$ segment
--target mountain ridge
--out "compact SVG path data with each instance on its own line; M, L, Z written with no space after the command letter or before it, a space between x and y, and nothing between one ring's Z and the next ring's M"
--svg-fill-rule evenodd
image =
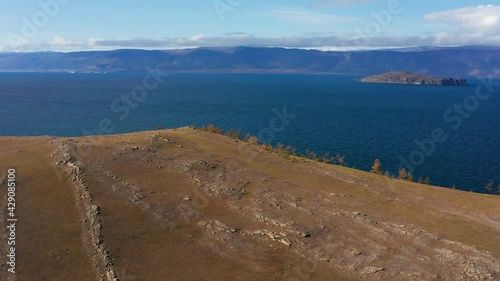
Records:
M411 48L398 50L341 51L327 51L296 49L252 47L234 47L232 48L205 48L170 50L156 50L122 49L107 51L49 52L19 53L0 53L0 72L80 72L84 73L119 72L142 72L152 68L167 72L247 72L270 73L317 73L371 75L404 69L411 72L435 76L466 77L479 76L500 77L500 47Z

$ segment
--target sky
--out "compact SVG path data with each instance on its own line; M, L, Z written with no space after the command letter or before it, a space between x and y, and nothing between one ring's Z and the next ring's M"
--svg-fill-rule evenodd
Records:
M336 50L369 49L426 46L500 45L500 1L496 0L323 0L173 0L0 0L0 52L105 50L126 48L143 49L172 49L204 47L254 46Z

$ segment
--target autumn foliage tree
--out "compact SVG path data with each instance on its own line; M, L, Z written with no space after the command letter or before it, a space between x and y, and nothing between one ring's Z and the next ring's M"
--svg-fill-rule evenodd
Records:
M371 172L377 174L382 175L383 173L381 167L381 163L379 159L375 159L373 166L371 168Z
M490 181L485 187L486 190L490 193L494 193L494 182L492 181Z
M407 181L413 182L414 178L413 180L413 175L410 173L408 173L407 177Z
M407 169L403 168L399 171L398 178L399 179L403 180L407 178L408 175L406 170Z

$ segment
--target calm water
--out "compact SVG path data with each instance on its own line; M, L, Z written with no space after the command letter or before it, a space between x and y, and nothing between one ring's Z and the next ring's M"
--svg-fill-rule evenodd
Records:
M472 96L480 82L470 78L470 87L450 87L364 84L353 81L356 76L243 74L173 74L164 78L159 86L148 92L142 102L127 101L122 99L131 93L134 87L143 84L144 73L120 73L116 74L0 74L0 135L32 136L41 135L76 136L101 133L100 122L105 119L110 125L105 132L118 133L155 129L161 124L168 129L188 125L204 125L212 123L225 129L233 128L256 135L274 144L280 142L291 145L301 150L308 148L321 154L325 153L345 155L349 166L369 170L375 158L380 158L384 169L396 174L403 158L415 167L415 178L429 176L432 184L469 190L481 191L490 179L500 184L500 86L487 98L475 105ZM426 149L420 149L415 142L430 139L436 128L442 129L447 138L444 142L436 143L434 152L422 158ZM456 104L462 104L470 102L464 112L448 112L447 119L442 116ZM276 111L283 113L284 108L291 117L285 125L276 116ZM483 87L481 94L489 93Z

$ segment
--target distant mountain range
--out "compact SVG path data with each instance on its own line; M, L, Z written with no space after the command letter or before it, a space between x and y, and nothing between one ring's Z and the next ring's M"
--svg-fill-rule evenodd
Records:
M369 75L395 71L407 71L443 77L500 76L500 47L422 47L388 50L354 51L343 52L277 48L236 47L232 48L205 48L178 50L129 50L68 52L0 53L0 72L7 72L133 72L145 71L149 68L158 69L167 72L255 72L278 73L331 73Z

